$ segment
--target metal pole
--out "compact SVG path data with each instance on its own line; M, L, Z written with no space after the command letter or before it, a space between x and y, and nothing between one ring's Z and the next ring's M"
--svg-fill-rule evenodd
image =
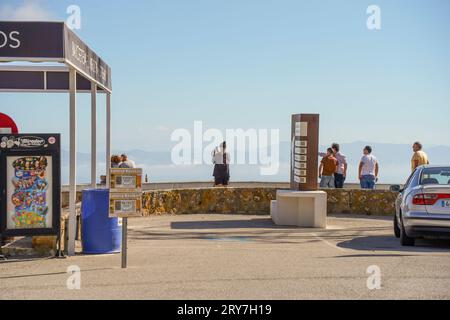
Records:
M70 103L70 163L69 186L69 215L68 238L68 255L71 256L75 254L76 218L76 161L77 157L76 138L76 120L77 116L76 97L76 90L77 86L76 81L76 71L74 68L70 68L69 75Z
M93 81L91 84L91 186L94 190L97 186L97 172L96 168L97 160L97 102L97 86Z
M127 268L127 219L129 218L124 217L122 223L122 245L121 264L123 269Z
M110 184L110 179L109 170L111 166L111 94L107 92L106 97L106 188L109 188Z

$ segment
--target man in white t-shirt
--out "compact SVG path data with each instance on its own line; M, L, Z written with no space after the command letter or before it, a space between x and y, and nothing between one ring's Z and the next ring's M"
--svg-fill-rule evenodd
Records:
M122 154L121 157L122 162L119 164L119 168L136 168L136 165L134 161L129 159L127 155L126 154Z
M379 166L378 162L376 158L372 153L372 147L366 146L363 151L364 154L361 160L359 167L359 177L362 190L363 189L374 189L377 181L378 180Z

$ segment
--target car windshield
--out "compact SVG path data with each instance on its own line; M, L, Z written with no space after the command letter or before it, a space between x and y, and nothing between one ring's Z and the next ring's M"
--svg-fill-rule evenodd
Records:
M450 167L443 167L441 168L427 168L422 171L421 178L421 185L450 185Z

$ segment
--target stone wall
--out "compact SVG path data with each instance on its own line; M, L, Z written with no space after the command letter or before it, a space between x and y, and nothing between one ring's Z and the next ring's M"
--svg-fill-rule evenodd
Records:
M378 215L394 215L395 211L395 203L398 193L384 190L366 190L344 189L339 190L337 189L324 190L328 193L328 213L348 213L355 214Z
M245 214L266 215L270 214L270 201L276 198L276 188L205 188L199 189L157 190L144 192L143 199L144 216L168 214L193 214L204 213ZM326 191L328 195L328 213L344 213L374 215L393 215L395 211L395 200L398 193L382 190L358 190L344 189L338 190L330 189Z
M61 204L62 208L65 208L69 206L69 192L67 191L62 191L61 196ZM76 198L77 198L77 202L81 202L82 197L82 193L81 191L77 191Z
M270 214L270 201L275 200L277 188L267 187L251 187L247 188L201 188L189 189L155 190L143 192L143 201L144 215L179 214L214 213L227 213L265 215ZM336 189L327 189L328 199L328 213L343 213L377 215L392 215L395 211L395 200L398 193L382 190ZM68 206L68 193L63 191L63 207ZM80 191L77 195L78 201L82 201Z
M143 197L144 216L154 214L158 215L165 214L190 214L207 213L244 214L267 215L270 211L270 202L276 198L276 189L270 188L205 188L201 189L164 190L144 192Z

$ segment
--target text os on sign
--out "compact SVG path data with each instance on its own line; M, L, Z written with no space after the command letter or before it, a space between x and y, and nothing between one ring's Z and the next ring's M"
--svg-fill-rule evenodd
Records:
M17 31L5 32L0 30L0 49L7 47L14 49L16 49L20 47L21 43L19 39L20 33Z

